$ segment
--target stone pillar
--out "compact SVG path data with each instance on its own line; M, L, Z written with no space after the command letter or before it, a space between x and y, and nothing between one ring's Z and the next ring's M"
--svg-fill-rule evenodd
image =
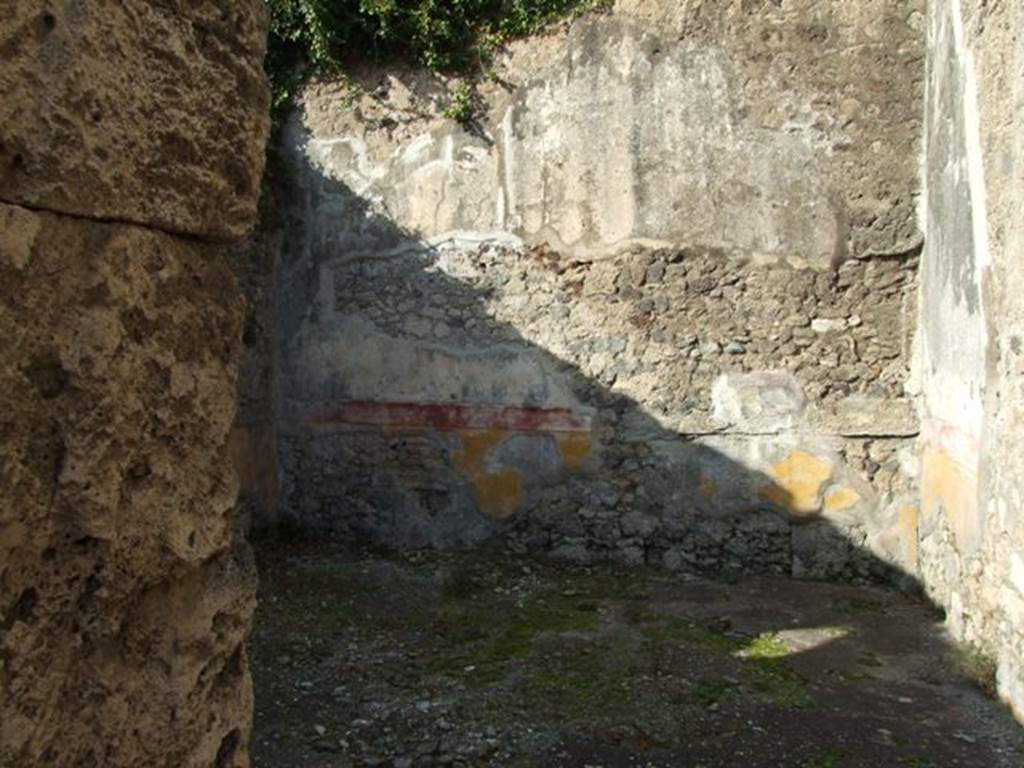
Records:
M235 476L225 448L234 413L242 302L226 253L228 241L243 235L255 221L268 120L268 92L261 68L267 19L262 1L16 0L4 4L0 24L0 507L0 766L245 766L253 700L244 645L255 602L254 564L234 532Z

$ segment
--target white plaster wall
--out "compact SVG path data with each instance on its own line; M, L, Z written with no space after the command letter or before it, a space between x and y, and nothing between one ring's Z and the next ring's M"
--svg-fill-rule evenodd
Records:
M921 572L930 593L947 607L952 635L992 656L998 665L997 690L1018 716L1024 718L1024 531L1021 510L1024 497L1024 314L1020 300L1024 286L1024 244L1021 122L1024 108L1024 8L1018 3L990 4L973 0L936 0L930 6L929 71L927 109L927 244L922 268L921 331L924 426L922 473Z

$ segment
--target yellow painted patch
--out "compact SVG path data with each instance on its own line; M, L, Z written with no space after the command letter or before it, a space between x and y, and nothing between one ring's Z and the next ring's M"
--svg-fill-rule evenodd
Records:
M522 494L522 478L517 470L503 470L495 473L482 473L473 477L474 497L481 510L492 517L499 519L504 519L512 515L520 505Z
M773 466L771 473L776 483L760 488L759 496L798 515L812 515L821 509L820 493L823 486L831 476L831 465L826 461L805 451L795 451Z
M717 487L713 480L705 475L701 475L699 479L698 490L701 495L707 498L713 497L717 492Z
M852 508L861 501L861 497L855 490L844 486L831 491L825 495L824 502L825 510L829 512L839 512L848 510Z
M483 461L491 450L504 440L507 435L506 430L484 430L464 429L457 432L461 442L461 448L455 452L453 459L457 467L466 472L473 472L482 468Z
M899 534L901 553L901 561L904 567L911 572L916 572L918 563L918 534L920 513L918 508L910 505L900 507L898 519Z
M488 453L503 441L508 434L507 430L478 430L466 429L457 431L462 446L453 456L454 464L471 482L475 499L482 512L498 519L504 519L513 514L520 504L522 496L522 480L518 471L510 469L489 473L484 467L484 461Z
M556 434L556 443L560 453L567 467L574 470L580 468L591 451L590 434L587 432L564 432Z
M944 513L955 532L959 546L972 550L980 541L981 528L978 501L978 482L976 474L945 452L935 447L927 447L922 462L921 484L922 512L931 518Z
M887 558L892 558L908 573L913 574L917 572L918 564L918 534L920 511L915 505L903 505L898 508L892 525L879 533L872 543L873 547L880 548Z

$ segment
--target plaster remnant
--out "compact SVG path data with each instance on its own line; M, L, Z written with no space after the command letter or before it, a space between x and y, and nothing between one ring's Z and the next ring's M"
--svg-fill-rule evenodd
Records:
M771 474L777 485L766 486L759 491L762 497L799 516L811 516L820 512L822 504L821 489L832 476L832 468L830 464L819 457L804 451L795 451L773 466Z

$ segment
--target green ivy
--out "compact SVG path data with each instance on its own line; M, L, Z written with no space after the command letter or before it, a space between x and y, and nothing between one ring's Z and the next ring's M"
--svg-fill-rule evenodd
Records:
M546 25L607 4L610 0L267 0L271 17L266 66L273 90L273 106L276 117L287 107L303 79L312 73L340 71L352 59L414 62L436 72L484 75L495 50L511 39L533 34ZM466 92L448 109L465 116L473 101Z

